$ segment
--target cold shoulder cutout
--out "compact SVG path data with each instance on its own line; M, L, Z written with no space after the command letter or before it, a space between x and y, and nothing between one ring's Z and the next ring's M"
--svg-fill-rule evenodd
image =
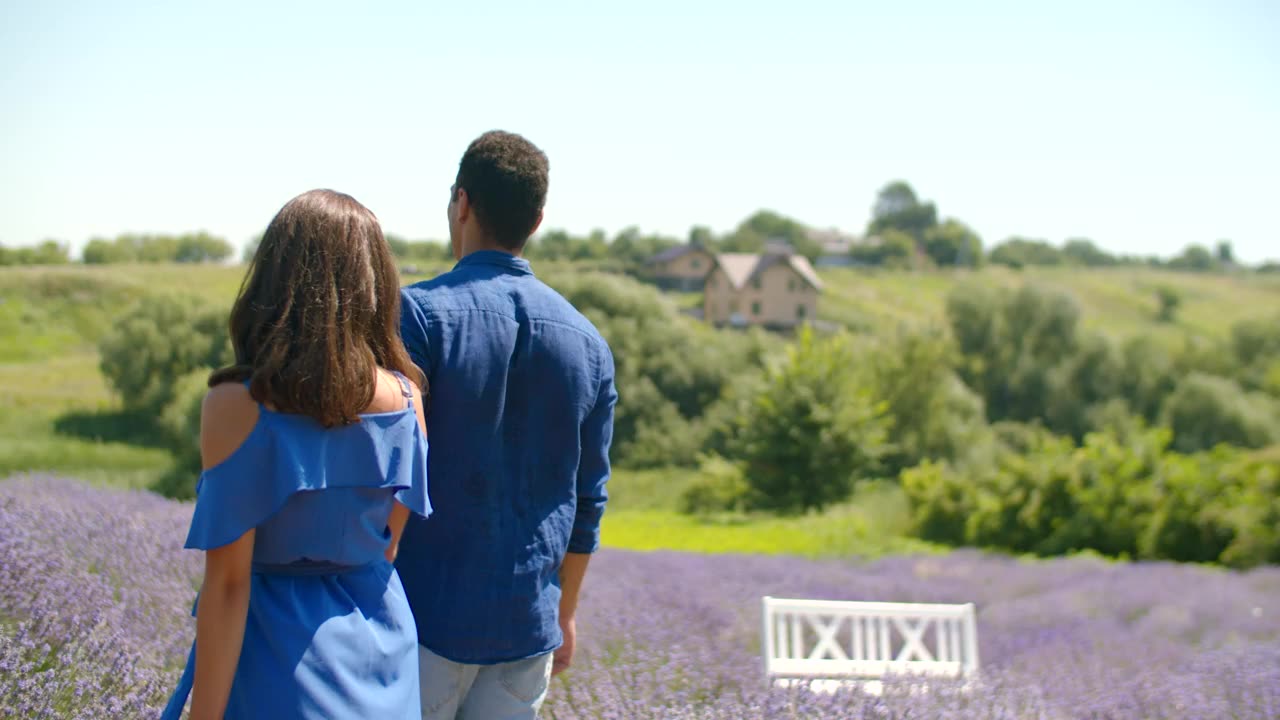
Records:
M247 440L256 426L261 407L252 397L247 387L240 383L226 382L210 388L203 401L201 411L200 440L202 467L207 469L223 462Z
M344 512L363 512L375 519L392 496L415 513L426 517L431 511L427 488L427 440L420 427L412 400L402 411L364 414L357 424L326 429L309 416L276 412L255 403L246 390L233 385L214 388L206 399L203 415L210 423L208 460L218 458L217 450L230 446L228 453L201 473L197 487L197 502L185 547L205 550L220 547L269 522L279 514L278 526L258 535L259 544L275 536L294 547L298 535L344 532L337 517L327 521L323 517ZM329 490L346 490L348 498L337 505L299 496ZM371 535L383 531L374 520L356 522L356 528L367 528ZM289 504L296 506L296 512L280 512ZM376 536L363 546L373 547ZM206 434L202 427L202 446Z

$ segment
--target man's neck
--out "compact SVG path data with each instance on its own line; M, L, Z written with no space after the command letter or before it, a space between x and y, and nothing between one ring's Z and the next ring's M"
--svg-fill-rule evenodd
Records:
M477 239L473 241L464 241L461 251L461 259L477 252L486 251L493 251L503 253L517 257L521 257L521 252L509 249L491 241Z

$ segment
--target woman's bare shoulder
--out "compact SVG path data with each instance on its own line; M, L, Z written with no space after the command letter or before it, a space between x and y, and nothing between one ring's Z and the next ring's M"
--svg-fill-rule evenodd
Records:
M247 387L243 383L227 382L212 387L206 395L202 406L201 419L201 450L203 465L207 468L220 463L232 454L247 438L257 423L260 410L258 404L252 397Z

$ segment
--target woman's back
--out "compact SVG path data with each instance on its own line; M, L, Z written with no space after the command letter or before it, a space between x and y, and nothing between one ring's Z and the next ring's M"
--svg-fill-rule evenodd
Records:
M409 497L414 469L425 464L426 443L420 432L420 406L403 376L381 370L373 402L356 423L326 429L310 416L278 412L253 400L245 384L226 383L214 388L209 395L210 412L221 413L227 420L211 456L222 457L226 446L235 446L202 474L197 490L199 500L186 546L208 548L224 545L251 529L257 529L252 556L256 567L308 561L355 567L383 559L390 539L386 524L395 498L420 515L430 513L430 503Z

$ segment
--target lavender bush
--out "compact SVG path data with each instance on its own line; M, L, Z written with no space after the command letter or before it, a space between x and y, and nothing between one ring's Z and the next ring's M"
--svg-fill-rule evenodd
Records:
M579 620L579 653L572 670L554 681L543 715L554 720L805 718L1089 718L1276 718L1280 711L1280 568L1264 568L1245 573L1170 564L1114 564L1088 558L1027 562L960 551L943 557L899 557L868 563L604 550L592 563ZM66 479L28 475L0 483L0 717L154 717L168 696L195 630L189 611L200 570L200 554L180 550L191 507L142 493L95 489ZM848 690L832 694L765 687L759 656L760 596L977 603L983 673L971 690L936 684L925 694L890 682L879 699Z

